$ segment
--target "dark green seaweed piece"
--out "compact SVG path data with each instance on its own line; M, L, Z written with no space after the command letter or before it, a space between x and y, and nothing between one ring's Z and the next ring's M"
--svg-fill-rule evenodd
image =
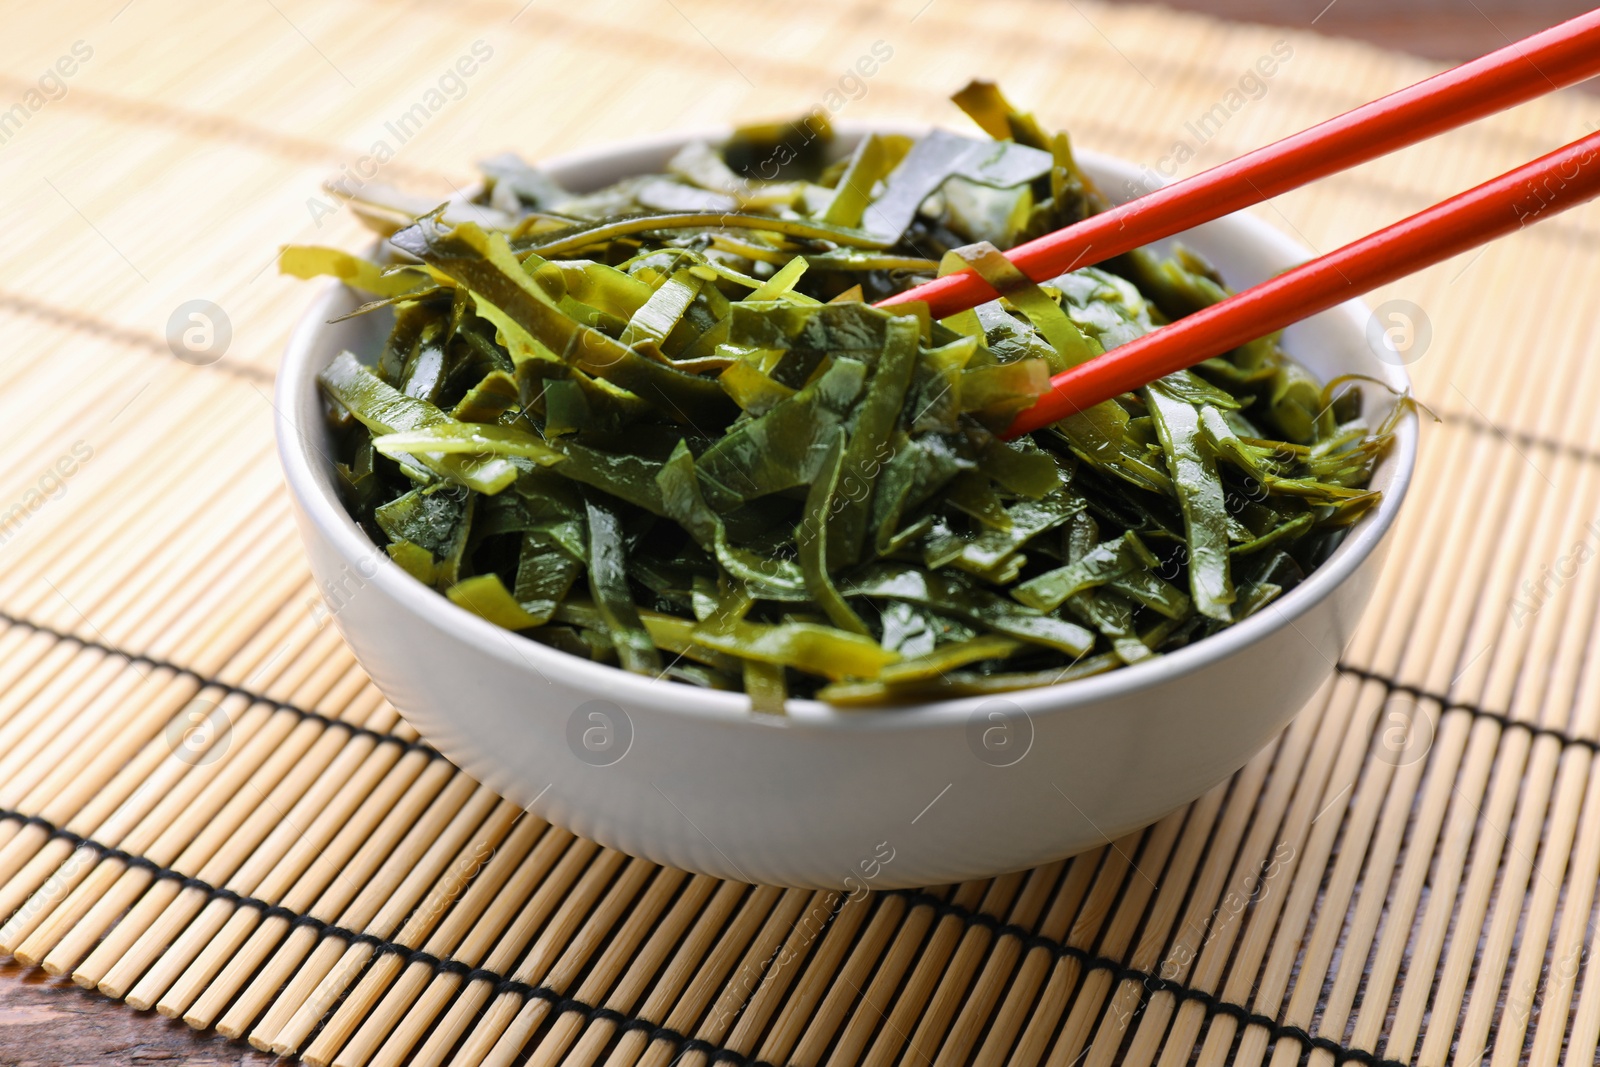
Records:
M662 669L659 653L641 619L629 585L624 562L624 539L620 519L608 505L590 497L586 502L589 537L588 570L591 595L613 641L623 668L655 677Z
M1198 612L1223 622L1231 620L1229 608L1235 597L1229 568L1227 508L1214 457L1201 432L1199 413L1191 403L1174 395L1159 381L1144 390L1156 423L1183 515L1187 540L1190 587Z
M843 630L864 635L869 634L866 625L840 594L832 579L833 561L829 558L830 517L834 514L844 457L845 434L841 428L836 433L807 495L803 516L796 535L802 572L808 592L834 625Z
M808 582L805 573L793 561L763 555L735 545L729 541L723 518L705 503L692 455L686 444L681 442L655 476L665 514L676 522L733 577L746 583L753 594L768 599L787 601L804 601Z
M467 431L467 425L456 421L425 401L406 396L383 381L359 363L351 353L343 352L317 378L323 388L375 436L422 431ZM508 460L494 456L479 457L439 452L426 452L413 456L421 465L450 481L481 492L497 493L516 478L516 469Z
M1102 586L1141 571L1148 572L1160 564L1132 531L1099 545L1073 562L1023 582L1011 590L1012 596L1022 603L1041 611L1052 611L1079 593Z
M569 592L583 568L583 561L572 556L555 537L545 531L529 530L523 536L513 591L513 595L519 606L540 624L547 622Z
M563 312L557 300L539 286L512 254L502 235L490 234L469 222L448 230L435 216L428 216L390 238L393 244L442 271L477 296L479 312L492 319L497 312L523 331L532 342L566 359L584 371L636 393L689 424L698 419L714 421L726 412L727 399L715 383L647 359L593 326L584 325Z
M874 201L863 219L870 230L888 247L899 241L924 201L954 175L988 186L1006 188L1022 185L1049 172L1052 162L1048 154L1013 142L973 139L937 129L920 138L885 180L885 192Z
M969 536L958 535L945 525L934 526L923 542L923 563L931 569L937 570L950 566L1003 585L1014 581L1023 564L1021 550L1039 536L1063 525L1088 506L1080 496L1064 491L1057 491L1039 500L1022 500L1006 509L1010 524L1007 529L986 529Z
M944 576L910 567L877 564L852 577L842 590L847 595L906 601L955 616L998 633L1057 649L1070 655L1082 655L1093 647L1093 635L1079 626L972 586L958 576Z
M706 647L746 660L788 667L834 679L875 677L885 666L898 660L900 656L882 648L873 638L810 622L790 622L768 625L741 620L731 621L707 620L693 631L695 640Z
M719 500L741 502L808 484L815 478L838 429L843 425L864 385L867 367L857 360L838 357L826 371L792 397L780 402L761 417L737 423L699 458L697 466L702 479L714 489Z
M436 580L450 585L459 571L468 540L476 496L450 486L436 486L412 490L373 510L374 519L380 529L394 541L403 541L427 550L433 558Z
M912 318L894 318L885 326L883 344L841 460L837 504L829 504L828 554L843 566L861 559L871 515L870 506L881 470L891 455L891 436L900 418L918 350L917 322Z

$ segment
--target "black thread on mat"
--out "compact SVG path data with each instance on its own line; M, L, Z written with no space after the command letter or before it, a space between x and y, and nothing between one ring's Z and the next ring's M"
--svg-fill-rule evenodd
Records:
M1554 439L1542 437L1525 431L1507 431L1478 415L1461 412L1445 412L1438 417L1447 425L1460 425L1476 432L1496 435L1504 441L1546 451L1582 462L1600 462L1600 451Z
M1452 700L1447 696L1410 685L1366 669L1341 663L1335 666L1338 673L1378 683L1390 691L1405 694L1414 698L1431 700L1441 705L1442 710L1464 712L1474 717L1497 723L1504 729L1525 731L1534 737L1547 737L1557 741L1564 747L1579 747L1600 754L1600 741L1575 736L1553 728L1512 718L1505 714L1491 711L1478 705Z
M578 1012L590 1020L611 1021L621 1032L646 1031L648 1042L667 1041L677 1047L680 1054L695 1051L706 1053L713 1063L728 1062L738 1067L778 1067L650 1021L578 1000L546 986L526 983L485 968L470 968L461 961L445 959L370 933L355 931L208 883L200 879L64 829L41 817L0 808L0 818L38 826L54 837L150 872L156 880L175 880L187 888L201 889L210 897L262 910L263 918L274 915L290 919L290 928L313 928L319 937L336 936L351 944L368 944L379 954L398 954L410 962L424 962L436 973L456 973L467 982L490 981L497 995L510 992L528 1000L544 1000L559 1014ZM1329 1038L1313 1036L1303 1029L1217 998L1214 994L1134 968L1118 960L1097 955L950 902L922 890L884 890L882 896L900 896L914 906L928 906L970 928L984 928L997 937L1012 936L1029 949L1043 949L1056 958L1073 958L1087 971L1107 970L1119 981L1138 981L1149 993L1166 992L1181 1001L1195 1001L1204 1005L1208 1018L1220 1014L1267 1030L1273 1041L1287 1038L1332 1054L1338 1062L1355 1061L1367 1067L1408 1067L1399 1061L1383 1059L1368 1051L1348 1048Z
M472 968L460 961L439 959L431 954L373 934L349 929L254 898L241 895L120 849L97 842L57 826L45 818L0 808L0 818L40 827L52 837L67 841L75 847L92 849L103 859L114 859L149 870L156 880L176 881L184 886L201 889L211 897L261 909L263 916L280 915L290 920L290 929L304 927L314 929L320 937L334 936L353 944L372 945L378 954L393 954L428 963L435 972L447 972L464 976L467 981L484 980L492 982L497 993L512 992L524 998L548 1001L559 1012L580 1012L590 1019L601 1018L626 1021L630 1027L636 1024L655 1035L670 1036L679 1043L687 1039L654 1023L632 1019L618 1012L585 1003L546 986L535 986L484 968Z
M474 969L460 960L446 958L437 961L432 968L437 972L453 974L459 977L464 976Z
M77 109L108 117L115 123L138 122L193 136L240 145L249 150L299 163L334 166L348 158L347 150L336 144L286 133L221 113L194 110L144 99L132 100L102 91L83 89L76 101ZM448 176L430 169L396 162L394 169L411 180L426 179L446 181ZM32 86L25 79L0 75L0 84L12 84L20 94Z
M407 965L419 962L424 963L437 972L443 969L443 961L438 957L419 948L407 954L404 961ZM458 964L463 972L467 969L466 964Z
M444 758L436 749L421 740L408 740L394 734L377 731L276 700L254 691L205 676L194 670L169 661L130 652L102 642L89 640L0 611L0 622L52 637L57 640L125 659L131 664L143 664L156 669L164 669L199 682L203 687L220 689L225 695L237 696L327 727L338 727L349 732L352 737L364 736L381 743L386 742L399 744L405 752L416 751L425 753L432 759Z
M348 158L348 150L337 144L290 134L216 112L194 110L148 100L131 100L106 92L84 88L72 96L75 108L109 117L114 121L135 121L180 132L242 145L251 150L297 162L336 164ZM1293 86L1283 91L1302 100L1314 102L1317 114L1351 106L1343 94ZM1357 177L1343 179L1354 185L1402 196L1422 196L1423 192L1407 186ZM1199 61L1159 59L1153 61L1162 70L1182 77L1207 68ZM392 168L413 180L424 178L447 181L451 178L431 169L395 163ZM1530 153L1543 147L1532 138L1514 132L1498 134L1497 142L1524 148ZM580 19L554 14L563 29L576 32L593 28L593 24ZM797 79L810 70L802 63L782 64L782 78ZM4 76L0 83L9 83L19 94L33 87L26 79ZM1129 131L1102 120L1081 120L1079 126L1114 128L1120 136ZM660 37L644 31L637 35L648 46L660 45ZM498 5L475 3L470 7L498 11ZM1242 154L1248 146L1232 146L1234 155ZM1031 39L1014 36L1010 40L1036 44Z
M1218 998L1212 993L1128 965L1122 962L1035 933L1015 924L1005 923L993 916L968 909L921 890L883 890L883 896L901 896L912 906L932 907L938 917L951 916L967 926L986 928L996 937L1008 936L1016 939L1027 949L1042 949L1057 959L1072 958L1086 971L1108 970L1116 980L1137 982L1149 993L1165 992L1181 1001L1196 1001L1204 1006L1207 1016L1226 1015L1241 1023L1266 1029L1273 1040L1288 1038L1330 1053L1340 1062L1357 1061L1369 1067L1407 1067L1399 1061L1383 1059L1368 1051L1346 1047L1328 1038L1311 1036L1303 1028L1280 1023L1274 1018Z
M172 351L160 337L134 330L73 310L62 308L11 292L0 292L0 307L53 324L104 338L125 346L142 349L154 355L172 357ZM270 385L274 379L273 371L245 363L220 362L210 365L222 374Z

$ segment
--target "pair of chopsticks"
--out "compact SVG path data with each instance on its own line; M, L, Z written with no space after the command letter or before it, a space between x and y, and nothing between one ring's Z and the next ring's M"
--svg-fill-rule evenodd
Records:
M1600 73L1600 10L1595 10L1189 178L1024 244L1006 254L1023 273L1039 283L1185 230ZM1004 436L1016 437L1224 352L1600 194L1600 131L1053 377L1049 391L1016 418ZM942 277L880 302L882 308L921 300L936 318L946 317L1002 295L976 274L966 270Z

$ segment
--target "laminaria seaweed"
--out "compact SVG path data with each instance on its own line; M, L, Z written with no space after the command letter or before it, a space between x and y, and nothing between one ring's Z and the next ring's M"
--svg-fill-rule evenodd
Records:
M1393 425L1368 426L1356 382L1318 383L1267 337L1011 442L999 435L1058 372L1226 296L1222 279L1194 253L1139 251L1035 285L1000 251L1103 209L1105 202L1075 162L1067 136L1049 133L987 83L972 83L954 98L987 136L870 134L834 162L817 120L739 129L723 144L690 143L656 172L578 193L511 155L485 161L479 195L429 211L388 190L363 189L354 206L394 250L387 267L334 249L285 247L280 268L297 276L333 275L374 297L358 314L389 308L395 325L372 364L344 352L320 375L348 509L398 566L470 612L559 650L657 678L748 694L757 711L780 712L791 695L853 706L993 693L1081 678L1172 651L1259 612L1303 579L1379 497L1367 486ZM975 269L1006 296L937 322L917 303L887 313L871 304L943 272ZM751 175L755 162L783 159L771 178Z

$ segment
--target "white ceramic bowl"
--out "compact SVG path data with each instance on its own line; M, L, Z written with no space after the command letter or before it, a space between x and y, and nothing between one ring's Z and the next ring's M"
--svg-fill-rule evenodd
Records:
M338 627L373 680L422 735L470 774L539 816L610 847L667 865L738 880L850 890L944 884L1042 864L1095 846L1170 813L1234 772L1288 723L1330 674L1369 599L1381 565L1383 542L1405 495L1416 457L1416 420L1407 417L1374 480L1384 499L1305 582L1267 610L1192 647L1105 675L989 699L964 699L879 710L837 710L817 702L793 701L787 718L751 714L745 697L645 678L571 656L493 626L418 583L387 559L348 516L336 493L314 376L343 348L374 356L388 323L376 315L328 326L362 299L341 285L328 285L294 331L277 382L279 449L310 563ZM1321 379L1359 372L1405 390L1406 374L1375 356L1366 339L1367 308L1355 301L1296 325L1286 335L1287 348ZM1306 259L1306 249L1253 216L1220 219L1181 236L1240 288ZM544 163L562 183L580 191L659 166L689 138L676 135ZM1083 165L1110 197L1135 186L1136 167L1084 152ZM1370 413L1381 418L1390 400L1369 388ZM845 131L834 147L844 152L863 131Z

